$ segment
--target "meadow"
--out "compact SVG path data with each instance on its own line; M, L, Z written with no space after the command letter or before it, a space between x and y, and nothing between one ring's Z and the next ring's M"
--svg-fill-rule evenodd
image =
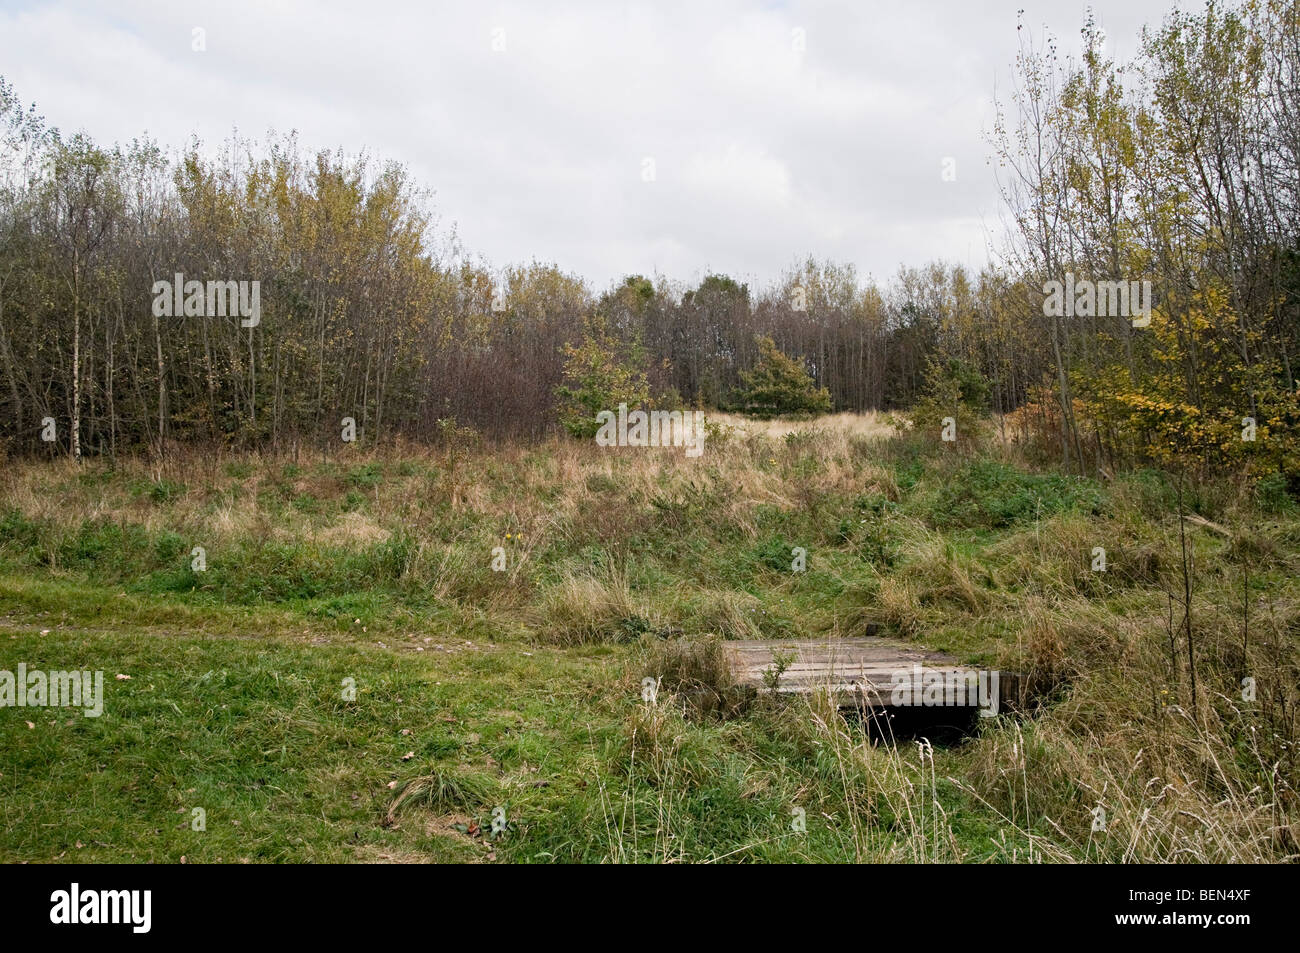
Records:
M692 460L678 448L611 448L559 437L490 445L469 428L447 427L437 444L276 455L175 449L162 459L11 459L0 473L0 667L104 670L104 716L61 709L0 710L0 860L8 862L671 862L686 861L1079 862L1278 862L1297 857L1297 707L1300 677L1300 512L1281 478L1184 477L1148 468L1084 479L1043 467L995 427L960 445L926 439L891 415L839 414L808 421L757 422L710 413L705 453ZM839 638L873 632L1022 675L1032 703L982 723L960 743L875 738L825 699L737 693L720 658L722 640ZM663 684L653 706L640 693L645 676ZM806 569L791 571L792 548L807 549Z

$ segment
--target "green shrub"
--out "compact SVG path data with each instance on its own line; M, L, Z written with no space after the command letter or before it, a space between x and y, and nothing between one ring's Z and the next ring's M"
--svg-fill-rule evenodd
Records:
M759 565L776 571L787 572L791 570L794 557L792 553L793 546L780 537L772 537L757 546L751 552L751 558Z
M782 415L810 416L830 412L833 406L827 388L817 388L814 380L800 363L782 353L770 337L759 337L758 344L761 355L752 370L741 373L742 385L734 399L735 408L745 413L764 419Z
M41 540L41 527L35 522L29 519L18 509L9 509L0 516L0 549L19 557L26 557L39 548Z
M382 464L372 462L353 468L347 476L345 481L348 486L359 488L372 488L378 485L383 479Z
M962 467L942 484L929 508L928 519L936 527L1001 528L1070 510L1099 515L1104 509L1104 494L1095 481L1059 475L1029 474L1004 463L979 458Z
M988 408L988 384L978 373L960 361L955 359L943 363L931 361L926 370L924 394L914 407L911 417L914 429L932 441L942 440L947 420L956 426L953 443L966 447L971 446L984 429L984 417Z
M556 389L560 422L569 434L580 439L592 439L601 427L595 417L602 411L616 411L620 403L636 410L649 402L649 390L646 375L635 352L630 353L608 330L602 319L591 322L580 345L567 344L563 383Z
M154 548L156 560L165 565L177 561L183 556L188 554L189 548L183 538L175 532L169 530L161 533L155 542Z
M1255 485L1253 494L1257 506L1266 512L1275 513L1287 512L1294 509L1296 505L1288 492L1288 480L1284 474L1277 472L1261 478Z

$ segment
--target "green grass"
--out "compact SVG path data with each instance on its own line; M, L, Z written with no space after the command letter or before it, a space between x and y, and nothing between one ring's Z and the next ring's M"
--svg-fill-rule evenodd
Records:
M502 861L835 860L854 854L852 824L834 794L842 782L833 766L791 733L791 710L760 711L740 722L695 725L663 708L648 715L634 684L614 692L625 667L608 646L523 648L518 642L426 645L419 639L381 646L373 640L270 636L201 636L155 628L133 634L59 628L45 635L9 622L0 629L6 655L41 670L103 669L106 677L104 715L91 719L73 709L8 709L1 720L0 861L109 862L341 862L361 860ZM495 842L456 830L474 821L488 830L498 805L511 825ZM951 790L944 799L972 835L992 822L969 815ZM876 817L878 850L888 850L896 817ZM417 791L386 825L388 807L409 784ZM806 833L790 830L791 811L801 805L809 815ZM430 778L442 784L437 798L417 793ZM192 830L195 807L205 811L205 831ZM343 701L342 685L355 679L356 701Z
M43 669L102 668L107 676L105 714L96 719L63 709L26 710L35 727L14 716L0 722L6 756L1 786L5 860L160 861L336 861L378 858L383 851L427 853L431 859L469 859L480 845L447 831L429 830L418 818L390 830L377 822L394 793L388 788L444 763L482 779L488 801L454 806L469 815L511 800L514 782L536 770L547 771L552 743L574 743L575 703L527 688L537 669L515 650L463 644L440 650L395 652L364 643L317 646L272 638L207 638L157 631L136 635L61 631L43 636L6 629L6 654ZM589 658L553 659L547 675L579 684L600 668ZM206 810L206 832L189 829L193 807ZM355 679L356 701L343 701L343 681Z
M1228 528L1186 527L1194 578L1199 722L1178 715L1191 707L1183 651L1168 660L1169 594L1181 589L1176 481L1156 471L1136 471L1108 484L1034 471L997 452L959 456L906 439L836 441L811 429L780 440L738 439L695 464L563 443L466 455L292 463L266 460L180 460L172 468L19 465L0 495L0 668L103 670L106 714L94 720L68 710L0 709L0 861L584 861L1261 860L1295 856L1295 702L1300 612L1300 512L1278 483L1186 485L1186 508ZM692 710L686 686L716 680L689 653L707 636L786 639L862 635L867 628L1034 678L1046 706L1031 718L1001 717L957 747L874 746L860 728L812 702L758 698L725 713ZM1092 837L1089 809L1107 802L1117 829L1109 840ZM655 708L641 701L641 678L676 673ZM500 837L472 836L501 807L510 826ZM1243 670L1260 682L1260 702L1235 701ZM1108 551L1107 573L1089 568L1095 546ZM207 571L191 568L193 546L206 547ZM807 549L805 572L792 572L793 547ZM496 546L507 554L508 572L489 568ZM190 829L193 808L206 810L206 831ZM1251 599L1250 629L1242 631L1243 590ZM1149 798L1171 781L1179 795Z

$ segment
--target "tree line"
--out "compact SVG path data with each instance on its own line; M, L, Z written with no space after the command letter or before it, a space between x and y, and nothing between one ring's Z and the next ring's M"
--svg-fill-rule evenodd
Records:
M351 416L363 441L435 438L449 421L499 437L535 437L554 430L574 354L601 350L645 379L645 400L660 406L730 407L752 375L766 341L801 363L835 410L903 409L946 392L977 394L981 411L1000 411L1068 469L1083 473L1131 460L1188 458L1203 466L1247 464L1300 472L1293 430L1300 420L1295 363L1300 337L1300 2L1259 0L1171 15L1143 33L1139 53L1127 63L1111 59L1095 22L1083 24L1081 59L1061 58L1054 38L1021 29L1015 84L988 136L1005 203L1008 239L979 274L939 262L900 270L885 286L860 278L851 265L808 258L762 289L719 274L688 287L661 276L629 276L602 292L554 265L535 262L497 269L470 254L434 214L429 194L398 164L327 152L306 155L292 136L257 142L235 137L211 153L192 143L173 156L148 139L106 147L81 134L64 137L0 78L0 451L108 455L194 443L269 449L327 445ZM155 307L158 286L183 281L259 282L260 316L253 326L236 314L195 316ZM1085 307L1064 316L1043 305L1051 282L1150 282L1153 302L1148 324ZM982 382L976 389L935 387L943 374Z

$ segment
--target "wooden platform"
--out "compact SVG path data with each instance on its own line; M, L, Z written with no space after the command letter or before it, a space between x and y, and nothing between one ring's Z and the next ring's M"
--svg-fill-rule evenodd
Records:
M800 641L761 640L727 642L724 646L738 682L761 690L771 690L763 673L773 671L777 652L792 660L777 682L776 691L784 693L809 693L826 688L844 705L888 707L923 703L919 696L914 703L906 692L900 702L894 691L896 672L907 672L909 684L916 679L916 666L920 666L920 678L929 679L932 675L956 682L975 669L960 665L952 656L924 650L913 645L874 637L861 638ZM1017 679L1008 673L998 673L999 707L1014 700Z

